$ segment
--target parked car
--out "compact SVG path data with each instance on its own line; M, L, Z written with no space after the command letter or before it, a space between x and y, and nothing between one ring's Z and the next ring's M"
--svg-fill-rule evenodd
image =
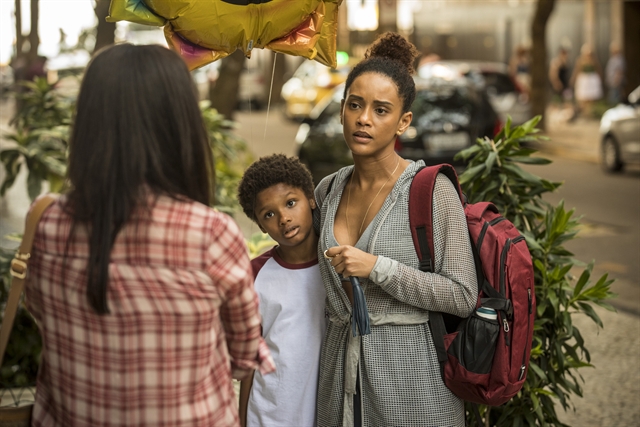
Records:
M414 160L424 160L427 164L448 163L460 164L453 160L454 155L459 151L472 145L478 137L493 136L497 133L501 126L498 116L491 106L485 93L479 90L465 78L450 80L436 78L424 79L416 77L416 99L411 108L413 115L412 123L396 142L396 151L404 158ZM344 141L340 119L340 104L345 86L341 85L335 89L332 96L322 107L315 120L307 120L301 124L296 139L298 146L298 157L309 167L316 183L325 176L353 162L350 152Z
M469 79L482 90L486 91L489 101L503 123L507 121L507 116L510 116L514 125L522 124L532 118L531 108L528 96L522 91L509 75L507 64L496 62L464 61L451 61L443 60L424 64L418 70L418 75L425 78L436 76L442 76L452 78L463 76Z
M345 81L350 68L346 65L340 65L335 69L323 65L315 61L305 60L296 70L291 78L282 87L281 95L286 103L284 113L286 117L295 120L303 120L309 118L315 119L311 114L314 107L331 95L335 87Z
M601 146L601 164L604 169L609 172L617 172L622 170L627 163L640 164L640 86L633 91L628 95L627 103L622 103L606 111L602 117L600 124Z

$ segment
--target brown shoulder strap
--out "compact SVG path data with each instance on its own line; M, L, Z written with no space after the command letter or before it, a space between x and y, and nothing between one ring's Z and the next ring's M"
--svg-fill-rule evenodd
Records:
M17 311L19 305L20 297L24 288L24 283L27 271L28 261L29 260L37 225L42 215L49 206L58 199L58 195L54 194L46 194L39 199L33 206L26 219L26 224L21 244L14 258L11 262L10 273L12 277L11 286L0 331L0 366L1 366L10 334Z

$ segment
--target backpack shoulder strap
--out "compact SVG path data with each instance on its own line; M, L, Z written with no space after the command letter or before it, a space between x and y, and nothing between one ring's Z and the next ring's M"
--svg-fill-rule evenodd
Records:
M8 296L2 323L0 330L0 367L2 362L10 334L17 311L27 272L28 262L30 255L37 226L43 214L50 205L57 200L58 195L54 194L48 194L43 196L32 206L31 210L27 216L25 228L21 244L15 256L11 262L10 273L12 277L11 288Z
M409 214L410 226L415 249L419 259L421 271L433 272L434 266L433 227L433 197L437 175L441 173L445 175L451 180L455 187L462 202L463 202L463 197L455 170L451 165L445 164L421 168L414 177L410 188L409 201Z
M448 177L454 185L463 204L464 200L455 170L451 165L443 164L420 169L414 177L410 188L409 201L409 215L410 225L414 246L419 259L419 270L426 272L433 272L435 267L433 236L433 198L437 174L442 173ZM444 337L447 332L444 319L442 313L429 311L429 327L430 327L443 381L445 381L445 364L448 358L444 342Z

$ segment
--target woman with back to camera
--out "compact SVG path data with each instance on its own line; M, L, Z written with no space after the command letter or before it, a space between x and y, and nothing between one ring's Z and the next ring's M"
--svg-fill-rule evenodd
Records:
M415 96L412 65L416 52L413 46L398 34L386 33L369 48L364 60L354 67L346 80L341 115L345 139L355 163L322 180L316 189L316 198L321 209L318 216L320 233L319 244L320 266L326 290L330 321L322 349L318 396L318 426L356 425L387 426L398 425L465 426L464 403L448 390L441 379L439 364L427 321L430 309L466 317L474 309L477 296L476 273L463 209L453 184L443 175L437 176L433 200L435 264L434 273L420 272L409 225L408 203L409 189L414 176L425 163L408 161L398 156L394 149L395 139L411 124L412 114L409 110ZM353 337L351 327L353 293L350 283L342 278L360 277L371 323L371 334Z
M26 290L29 309L37 320L44 343L33 416L33 426L111 426L144 425L234 426L240 424L231 377L242 378L253 369L272 370L270 357L260 337L260 320L247 251L240 230L229 217L209 208L213 192L213 162L195 91L187 66L177 54L161 46L114 45L100 52L88 66L80 89L71 139L68 172L70 190L46 210L37 228Z

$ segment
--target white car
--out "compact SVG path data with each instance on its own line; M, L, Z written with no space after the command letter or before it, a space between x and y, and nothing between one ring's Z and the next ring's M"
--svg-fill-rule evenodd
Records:
M609 172L616 172L622 170L625 165L631 163L640 164L640 86L629 94L628 99L628 103L623 103L606 111L602 117L600 123L601 147L601 164L604 169Z

